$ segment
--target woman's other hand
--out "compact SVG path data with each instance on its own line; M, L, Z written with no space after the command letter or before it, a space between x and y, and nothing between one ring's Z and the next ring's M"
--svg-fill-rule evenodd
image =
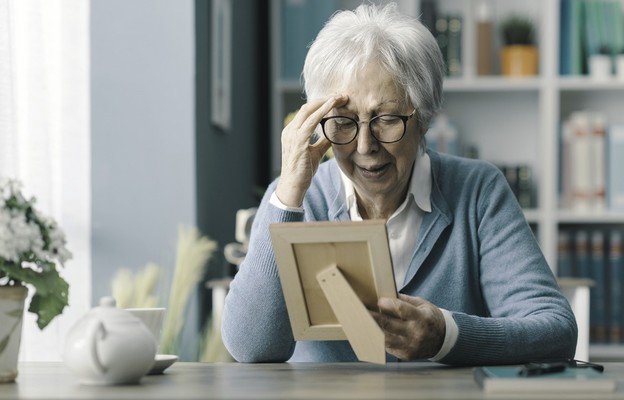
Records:
M345 105L349 97L345 95L336 95L327 99L319 100L303 105L291 122L283 129L281 139L282 151L281 174L276 190L277 197L285 205L291 207L301 207L305 193L309 187L323 156L332 144L322 135L316 143L310 145L310 139L321 120L325 116L335 107Z
M411 360L432 358L438 353L444 342L446 327L444 317L441 310L431 303L419 297L415 297L399 294L398 299L386 298L380 298L378 304L380 311L371 313L384 333L386 351L402 360Z

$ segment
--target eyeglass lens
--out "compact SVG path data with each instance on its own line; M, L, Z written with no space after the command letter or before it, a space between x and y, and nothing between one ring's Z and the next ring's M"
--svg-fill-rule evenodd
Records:
M407 117L395 115L380 115L371 119L368 123L370 132L379 142L386 143L396 142L402 138L405 132ZM350 117L336 116L326 118L321 121L323 132L329 141L336 144L347 144L353 141L357 136L359 129L359 123Z

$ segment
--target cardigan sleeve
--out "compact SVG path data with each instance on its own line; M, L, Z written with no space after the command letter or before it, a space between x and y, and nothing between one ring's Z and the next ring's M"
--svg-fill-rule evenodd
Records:
M249 249L247 254L230 286L225 302L222 323L222 336L224 344L234 359L240 362L282 362L288 360L294 351L295 344L278 275L268 227L272 223L300 221L304 219L303 212L283 210L271 204L269 200L276 184L272 184L268 189L261 203L253 223Z
M576 321L568 302L559 290L556 280L542 253L524 216L522 211L502 175L498 172L486 186L478 201L478 225L479 279L482 294L489 316L477 316L459 312L452 314L460 330L456 344L442 362L452 364L471 364L475 365L520 363L542 359L572 358L575 352L577 337Z

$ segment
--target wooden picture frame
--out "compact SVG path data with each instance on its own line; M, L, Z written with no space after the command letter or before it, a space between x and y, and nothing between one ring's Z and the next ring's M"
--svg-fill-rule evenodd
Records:
M272 224L269 228L281 283L295 340L349 340L360 360L385 364L384 336L368 310L377 308L377 302L380 297L397 298L396 288L384 219L361 221L333 221Z

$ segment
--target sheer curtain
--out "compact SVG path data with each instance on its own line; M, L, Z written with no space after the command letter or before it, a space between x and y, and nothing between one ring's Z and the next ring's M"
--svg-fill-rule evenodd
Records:
M25 195L37 197L38 208L56 219L67 235L68 247L74 256L61 272L70 285L69 308L42 332L37 328L34 316L29 313L25 314L20 360L60 360L66 334L76 320L90 308L91 285L90 262L90 159L89 44L89 2L84 0L0 0L0 175L16 177L23 181Z

